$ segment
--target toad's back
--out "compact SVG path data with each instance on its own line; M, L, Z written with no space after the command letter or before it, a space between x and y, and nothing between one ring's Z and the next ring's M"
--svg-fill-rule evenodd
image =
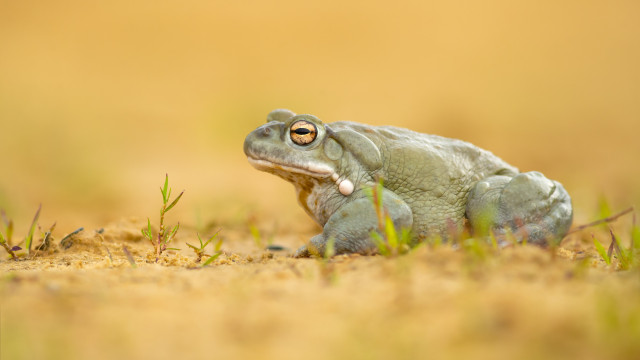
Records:
M385 188L390 189L403 199L412 208L414 224L413 230L418 237L425 237L429 233L444 233L451 225L460 226L463 221L469 191L477 181L492 175L503 175L514 176L518 173L518 169L508 164L490 152L479 148L465 141L415 132L407 129L388 126L377 127L348 122L338 122L330 124L337 129L348 128L364 135L374 142L382 155L382 174Z

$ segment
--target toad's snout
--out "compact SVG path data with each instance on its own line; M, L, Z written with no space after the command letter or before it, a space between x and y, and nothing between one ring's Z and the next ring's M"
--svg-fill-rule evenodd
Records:
M250 157L256 155L256 149L261 147L261 144L270 144L279 137L280 129L281 124L275 123L269 123L259 127L247 135L245 139L243 148L246 155Z

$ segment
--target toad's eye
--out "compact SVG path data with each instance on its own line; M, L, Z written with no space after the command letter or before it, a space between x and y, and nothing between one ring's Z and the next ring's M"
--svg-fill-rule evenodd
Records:
M309 144L315 140L317 136L317 131L316 126L312 123L304 120L300 120L292 124L290 128L290 135L291 139L295 144L300 145L305 145Z

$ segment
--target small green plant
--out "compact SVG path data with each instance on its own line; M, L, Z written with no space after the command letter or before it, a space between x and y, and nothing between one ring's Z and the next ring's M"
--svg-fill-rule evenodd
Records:
M629 248L622 247L618 239L615 235L612 229L609 229L612 240L612 245L619 263L619 268L622 270L628 270L634 268L638 266L638 257L637 250L634 243L635 242L632 237Z
M249 226L249 230L252 236L257 247L261 249L263 248L262 237L262 235L260 231L256 225L250 222Z
M493 248L490 242L489 242L484 238L466 238L461 243L461 249L472 259L481 262L487 259L490 251Z
M607 265L611 265L611 258L609 253L593 234L591 234L593 239L594 245L599 255L600 255Z
M388 212L383 203L383 181L380 177L376 184L370 188L366 189L366 193L372 202L375 210L378 222L378 231L372 231L370 235L380 254L384 256L395 256L404 254L410 251L411 235L410 230L402 228L399 235Z
M18 257L16 256L15 252L22 249L18 246L11 246L11 240L13 232L13 221L6 218L4 211L2 211L2 216L6 229L6 238L0 230L0 244L12 258L12 259L17 261Z
M193 249L196 254L197 258L196 262L200 262L204 256L209 257L201 266L206 266L213 262L217 258L222 254L221 247L223 242L222 237L218 239L214 246L214 255L209 255L205 253L205 249L208 244L218 237L219 231L218 231L206 241L203 242L198 232L197 235L200 245L199 247L192 245L188 243L186 245Z
M604 218L573 228L568 234L578 232L590 227L598 226L607 230L611 238L611 242L607 250L601 242L596 237L593 233L591 234L596 251L600 257L604 260L607 265L611 265L616 259L617 268L621 270L626 270L640 267L640 248L636 247L640 239L640 229L636 223L636 215L633 206L615 214L612 214L610 206L604 197L600 197L598 208L599 215ZM629 213L632 213L632 224L630 234L629 248L624 248L621 244L613 230L608 224Z
M609 228L609 233L611 238L611 242L608 250L605 250L603 245L599 242L593 234L592 235L595 247L597 252L607 265L611 265L614 259L617 260L617 268L620 270L628 270L640 267L640 248L637 247L637 242L640 241L640 232L635 224L635 213L634 216L634 223L631 230L629 246L628 248L623 247L620 242L613 229Z
M162 253L166 250L180 250L175 248L168 248L167 246L174 238L179 228L179 223L176 225L169 231L165 228L164 220L165 214L175 206L184 194L183 190L174 200L170 201L171 193L171 188L168 187L168 173L165 178L164 186L160 188L162 196L163 204L160 211L160 221L158 235L154 238L151 226L150 220L148 217L148 224L147 228L141 230L144 237L146 237L151 243L154 248L156 256L156 261L157 263Z
M25 239L25 247L28 255L32 254L31 253L31 248L33 240L33 238L36 226L37 226L37 222L39 218L42 206L40 205L34 217L27 236Z
M32 246L36 227L38 226L38 221L42 207L41 204L35 214L27 235L24 240L17 245L12 245L12 239L14 228L14 223L6 215L4 211L1 212L2 220L6 230L6 235L0 232L0 244L11 256L14 260L18 259L17 251L23 250L20 245L24 242L24 246L26 250L27 255L32 255ZM47 232L43 232L43 243L35 250L39 250L43 246L48 246L51 238L51 233L55 227L55 222L52 227Z
M317 249L315 249L318 256L320 275L326 285L332 285L336 283L338 279L337 274L335 270L335 265L331 259L336 253L335 246L335 238L331 237L326 242L324 254L317 253Z
M278 232L277 225L270 231L266 234L261 231L256 224L256 219L252 216L248 221L248 225L249 231L252 237L257 248L262 250L271 248L274 236Z

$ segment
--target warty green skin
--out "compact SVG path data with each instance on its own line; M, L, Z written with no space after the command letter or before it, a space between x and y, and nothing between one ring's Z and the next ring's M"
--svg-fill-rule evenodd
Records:
M294 184L300 204L311 217L323 227L323 232L311 239L310 246L302 246L295 255L299 257L309 256L313 252L324 253L327 241L333 237L336 253L374 253L376 248L370 237L371 231L378 231L378 221L374 206L366 194L366 188L370 188L380 179L384 179L383 203L396 227L411 229L414 242L434 236L446 238L451 234L462 230L465 226L476 235L485 236L490 230L500 238L512 233L518 239L526 238L531 242L544 245L551 239L561 239L569 229L572 219L571 199L560 183L547 179L538 172L519 173L518 169L506 163L491 153L466 142L389 126L376 127L352 122L338 122L323 124L317 117L310 115L295 115L292 111L280 109L270 113L266 124L251 132L245 139L244 150L251 164L258 169L274 174ZM290 137L290 126L301 120L313 123L317 130L317 137L310 144L298 145Z

